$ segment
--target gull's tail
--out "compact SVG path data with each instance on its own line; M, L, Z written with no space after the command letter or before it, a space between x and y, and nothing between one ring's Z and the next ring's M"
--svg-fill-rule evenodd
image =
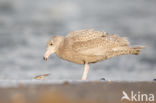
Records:
M136 47L131 47L129 51L129 55L130 54L138 55L140 52L144 47L145 46L134 46Z
M134 55L138 55L140 52L144 47L145 46L138 46L130 47L127 46L123 47L117 47L112 49L112 51L107 54L107 59L115 56L126 55L130 54Z

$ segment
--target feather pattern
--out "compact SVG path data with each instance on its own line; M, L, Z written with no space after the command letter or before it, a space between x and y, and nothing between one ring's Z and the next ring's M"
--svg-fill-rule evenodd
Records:
M89 29L87 30L83 30L75 31L67 35L64 39L60 44L56 53L57 55L63 59L79 64L84 64L84 62L93 63L110 58L116 56L123 55L132 54L136 55L139 54L141 49L143 49L143 47L141 46L134 47L130 47L127 38L123 37L120 37L116 34L112 34L112 35L105 32L99 31L94 31L93 29Z

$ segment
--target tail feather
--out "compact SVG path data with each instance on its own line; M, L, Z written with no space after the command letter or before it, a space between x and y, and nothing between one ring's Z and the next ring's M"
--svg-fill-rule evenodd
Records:
M145 46L134 46L136 47L131 47L131 51L130 49L131 54L138 55L140 52L144 47Z
M134 55L138 55L140 52L144 47L145 46L137 46L131 47L125 46L127 47L117 47L112 49L112 50L113 51L107 52L106 56L107 54L107 59L115 56L126 55L130 54Z

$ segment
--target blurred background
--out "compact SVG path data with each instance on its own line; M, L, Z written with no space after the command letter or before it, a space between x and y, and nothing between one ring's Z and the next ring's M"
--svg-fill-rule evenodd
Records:
M127 36L132 45L144 45L147 47L137 56L129 55L117 57L94 64L91 64L91 68L88 76L88 80L100 80L100 78L105 78L106 80L119 81L150 81L156 78L156 57L155 53L156 49L156 5L155 7L156 1L154 0L140 0L134 1L116 0L118 1L110 0L97 0L93 1L87 0L79 0L75 1L71 0L0 0L0 77L1 85L7 81L7 82L20 80L24 82L26 81L31 82L35 76L41 74L50 73L50 76L46 79L48 82L68 80L80 80L82 75L83 69L83 65L79 65L67 62L55 56L57 55L52 55L47 62L43 61L43 55L45 51L47 41L51 36L56 35L60 35L64 36L71 32L76 30L94 28L95 30L104 31L110 33L110 34L115 33L119 34L121 36Z

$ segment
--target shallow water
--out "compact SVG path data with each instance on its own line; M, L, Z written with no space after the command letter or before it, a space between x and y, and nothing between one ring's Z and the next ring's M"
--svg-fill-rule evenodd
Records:
M130 1L119 0L115 1L111 0L95 1L90 2L89 0L82 1L84 0L74 1L70 0L66 1L48 0L5 0L1 0L0 3L0 77L1 85L6 83L6 85L10 81L27 81L32 82L34 76L46 73L50 73L50 76L45 80L51 81L76 80L80 80L83 70L83 66L75 64L59 59L56 55L52 55L47 62L43 61L43 55L45 51L46 41L53 35L62 35L64 36L72 31L77 30L91 28L104 31L111 33L116 33L122 36L128 37L133 46L139 44L147 46L141 53L140 55L136 56L130 55L117 57L91 65L91 68L88 76L88 80L100 80L100 78L105 78L106 80L121 81L150 81L156 78L156 58L155 54L156 48L156 28L155 30L156 24L156 1L153 0L149 1L144 0Z

